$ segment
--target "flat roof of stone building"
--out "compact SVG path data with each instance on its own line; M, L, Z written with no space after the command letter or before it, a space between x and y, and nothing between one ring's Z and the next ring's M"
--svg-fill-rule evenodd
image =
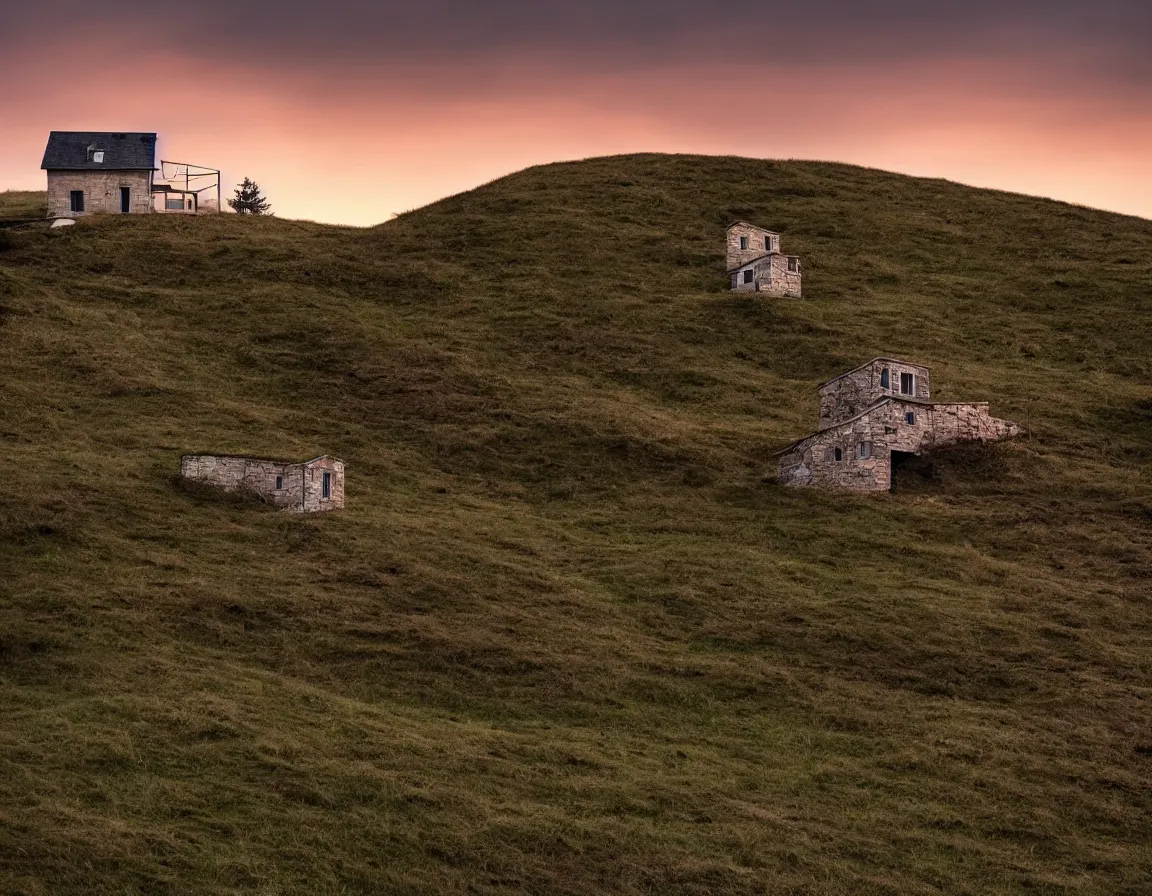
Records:
M768 456L775 457L786 453L807 440L855 421L888 403L897 403L929 408L955 406L966 406L973 407L988 406L989 402L984 401L970 402L939 402L929 401L903 396L885 396L878 399L853 416L828 425L794 441L785 447ZM876 360L894 360L881 358Z
M773 255L782 255L786 258L800 258L796 255L787 255L779 251L771 251L755 257L744 262L734 268L728 269L727 273L733 273L739 271L764 259Z
M726 229L729 230L737 226L744 226L752 228L771 235L780 236L779 232L772 231L745 221L739 220L729 225Z
M820 384L817 388L818 390L838 380L879 361L886 361L891 363L902 364L926 370L931 370L927 365L919 364L905 360L890 357L878 356L860 364Z
M192 452L181 455L181 459L190 457L251 460L277 464L306 466L321 460L328 459L344 463L343 459L327 454L319 455L308 460L302 461L245 454L224 454L209 452Z

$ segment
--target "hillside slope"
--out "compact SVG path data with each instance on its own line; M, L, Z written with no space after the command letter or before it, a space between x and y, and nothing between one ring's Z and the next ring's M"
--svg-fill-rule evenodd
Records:
M0 255L0 473L0 892L29 894L452 893L1146 893L1152 885L1152 630L1148 621L1152 558L1152 222L1040 200L839 165L635 155L534 168L366 230L234 217L88 219L60 233L20 232ZM930 364L939 399L983 399L1030 434L1010 444L938 458L930 476L909 475L890 496L858 497L780 488L769 480L772 451L814 427L817 383L879 353ZM302 459L327 451L348 461L347 511L301 519L181 489L173 477L185 451L241 452ZM770 300L725 292L722 233L734 217L777 229L805 264L804 301Z

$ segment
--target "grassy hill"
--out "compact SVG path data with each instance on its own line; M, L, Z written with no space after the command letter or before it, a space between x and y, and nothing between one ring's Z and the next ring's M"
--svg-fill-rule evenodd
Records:
M19 191L8 190L0 192L0 221L9 221L39 219L45 218L47 211L47 200L46 193L39 191Z
M461 893L1144 894L1152 887L1152 480L1152 222L1047 201L839 165L645 155L536 167L365 231L268 218L93 217L61 232L14 232L0 263L0 891L15 894ZM983 399L1029 432L1015 443L945 455L880 498L784 489L771 482L772 451L815 427L817 383L879 353L930 364L939 399ZM185 451L239 452L301 458L329 451L348 461L348 510L318 519L183 491L173 477ZM723 228L737 217L775 229L805 263L804 301L726 293Z

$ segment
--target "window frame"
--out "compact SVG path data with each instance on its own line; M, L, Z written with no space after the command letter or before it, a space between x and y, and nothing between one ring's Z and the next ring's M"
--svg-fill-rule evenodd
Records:
M872 456L872 441L862 441L857 444L857 458L862 460L865 459L870 459Z
M283 476L278 474L275 478L275 490L279 491L283 490Z
M916 374L911 372L904 371L900 373L899 391L901 395L916 395ZM906 391L904 387L905 380L907 376L910 388Z
M749 284L754 282L754 270L750 268L742 272L743 276L742 283L745 284Z
M911 425L916 425L916 416L915 411L910 410L905 412L904 418L906 424Z
M790 273L799 273L799 263L797 257L789 257L787 263L787 268Z
M85 190L70 190L70 211L74 213L83 213L85 210Z
M881 369L880 378L880 389L891 390L891 375L890 368L885 367Z
M332 475L330 471L322 471L321 484L321 500L331 500L332 494Z
M742 252L748 249L748 237L745 235L739 237L739 247Z
M834 447L833 452L833 458L834 462L843 462L843 453L842 448L838 447Z

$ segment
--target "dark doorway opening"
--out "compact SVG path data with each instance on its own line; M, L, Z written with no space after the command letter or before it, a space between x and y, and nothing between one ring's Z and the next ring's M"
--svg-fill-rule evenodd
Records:
M891 460L891 491L904 490L914 490L919 487L923 487L933 481L935 477L935 467L931 456L926 454L917 455L913 453L892 450L890 454Z
M130 213L131 207L131 189L128 187L120 187L120 209L121 213Z

